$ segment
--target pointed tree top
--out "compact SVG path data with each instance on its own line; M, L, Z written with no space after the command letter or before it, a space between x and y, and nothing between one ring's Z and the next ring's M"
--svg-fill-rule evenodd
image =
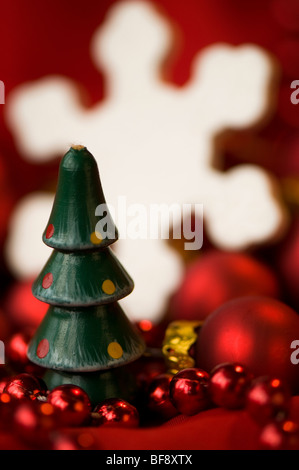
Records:
M81 145L73 145L65 155L62 159L61 163L61 167L67 170L72 171L81 171L87 173L91 170L91 171L97 168L97 164L92 154L88 151L86 147Z
M43 240L46 245L58 250L69 251L73 251L104 248L116 241L118 237L117 230L108 211L103 211L102 219L103 217L107 223L107 229L104 234L97 231L96 226L101 219L101 217L95 215L96 208L100 205L106 205L105 199L100 180L97 164L92 154L83 145L73 145L62 159L60 164L56 195L49 221L43 235Z

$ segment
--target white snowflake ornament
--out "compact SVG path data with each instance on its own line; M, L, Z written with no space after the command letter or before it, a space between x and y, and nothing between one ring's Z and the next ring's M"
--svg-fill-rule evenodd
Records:
M137 202L150 211L151 204L203 204L209 235L216 245L225 249L243 249L253 244L266 242L274 237L284 224L285 217L283 209L273 191L272 180L266 172L254 165L242 165L222 174L213 167L215 135L227 128L246 128L261 119L268 110L269 98L268 90L273 72L272 64L267 54L259 47L248 44L236 47L217 43L202 50L194 59L190 81L184 87L178 88L160 79L161 62L172 44L171 27L149 2L125 1L112 6L104 23L94 34L91 46L91 58L107 78L107 97L89 110L82 107L75 84L65 77L53 76L22 85L10 95L7 105L7 118L20 152L26 159L39 163L64 154L70 144L85 144L97 160L107 201L116 208L118 197L126 197L127 207ZM158 318L168 297L172 293L182 277L183 268L181 258L162 240L133 240L126 237L118 242L118 255L134 279L136 286L133 294L123 301L131 318ZM17 274L32 276L38 267L32 247L32 235L18 239L18 221L14 220L7 251L8 261ZM34 200L29 212L35 215L40 201ZM13 259L25 259L26 263L19 269ZM37 231L39 238L44 228L44 222ZM47 257L39 257L40 268ZM26 217L20 217L20 223L26 223Z

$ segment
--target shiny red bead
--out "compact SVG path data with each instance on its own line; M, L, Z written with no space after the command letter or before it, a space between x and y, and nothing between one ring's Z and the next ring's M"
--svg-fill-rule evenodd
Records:
M190 368L179 371L173 378L170 383L170 399L179 412L186 415L193 415L207 408L210 402L208 392L209 374L202 369L194 368Z
M47 388L43 380L32 375L24 373L11 378L4 387L3 392L7 394L14 399L30 399L34 400L41 396L45 396L47 392Z
M67 426L79 426L88 422L92 407L88 396L84 390L77 386L70 384L65 384L55 388L48 394L47 400L60 414L60 420Z
M165 373L159 375L154 378L149 386L147 393L148 399L147 405L150 411L166 419L170 419L178 414L178 410L174 406L170 399L170 383L173 377L174 376L170 374Z
M122 399L116 398L111 398L104 401L97 405L94 411L93 415L98 415L97 420L97 425L100 426L117 427L130 428L134 428L139 426L139 414L137 410L134 406Z
M252 384L247 393L246 406L247 410L253 419L254 419L261 424L265 424L271 420L279 419L281 420L286 417L288 413L291 395L286 385L278 378L273 378L261 377L253 380Z
M246 400L246 393L251 383L253 376L246 368L239 364L223 364L214 368L210 374L209 387L209 395L214 404L221 407L232 409L242 408L245 404Z

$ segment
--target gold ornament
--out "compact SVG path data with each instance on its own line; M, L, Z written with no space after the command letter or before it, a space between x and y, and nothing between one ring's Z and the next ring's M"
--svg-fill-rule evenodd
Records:
M204 321L176 321L169 324L165 334L162 349L163 354L166 360L166 364L168 368L168 373L175 374L183 369L193 367L195 366L195 362L189 353L190 350L197 340L198 335L197 332L202 325Z

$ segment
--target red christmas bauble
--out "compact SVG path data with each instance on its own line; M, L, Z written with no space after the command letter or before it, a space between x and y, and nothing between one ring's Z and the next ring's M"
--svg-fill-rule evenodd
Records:
M131 363L128 367L131 373L135 376L137 385L139 391L146 391L149 385L155 377L166 372L166 367L164 357L141 356L142 357Z
M299 275L299 218L297 215L294 219L287 235L284 239L279 248L277 254L277 267L286 291L288 295L295 304L297 306L299 306L299 299L298 284L297 280Z
M260 377L253 381L251 386L247 394L246 404L246 408L249 413L258 423L263 424L276 419L282 420L284 418L288 415L291 396L289 389L282 381L276 378Z
M242 253L232 253L213 250L202 254L197 261L191 264L187 269L182 283L173 297L170 302L169 313L169 320L203 320L212 312L224 303L234 298L252 295L262 295L272 297L278 297L279 293L279 287L277 279L271 270L263 264L252 257Z
M202 369L194 368L187 369L184 369L174 375L170 383L170 397L173 404L180 413L187 415L193 415L207 408L210 402L208 394L208 390L209 374Z
M13 421L14 413L16 408L19 403L24 403L24 401L13 400L9 395L5 393L1 393L0 396L0 430L5 432L9 432L13 431Z
M260 437L260 446L261 450L299 450L299 433L298 424L292 421L285 421L282 423L272 422L267 424L262 430Z
M299 339L299 317L296 312L281 302L270 298L258 297L248 297L234 300L225 304L211 314L201 328L196 346L196 365L210 372L218 364L229 362L237 362L247 367L256 376L268 375L282 379L290 386L293 391L299 390L299 382L298 367L290 361L291 351L290 346L293 340Z
M213 403L221 407L230 408L228 409L242 408L245 404L247 391L251 383L253 376L245 367L240 364L222 364L214 368L211 373L209 383L209 394Z
M15 372L25 372L31 375L43 375L44 371L43 368L34 363L30 362L27 356L27 352L29 341L31 340L32 334L25 332L18 332L11 336L7 342L6 340L6 356L8 364L10 365Z
M148 388L147 394L148 398L147 407L148 405L149 410L165 419L170 419L178 414L178 410L174 406L170 399L170 383L173 377L172 374L165 373L157 376L153 379Z
M27 352L29 342L32 336L23 332L19 332L10 337L6 345L6 355L9 361L10 362L19 364L24 365L28 363Z
M3 393L8 394L11 398L16 399L28 399L35 400L41 396L45 396L47 392L47 388L43 380L32 375L25 373L13 377L8 381L3 390Z
M32 287L33 279L31 280L16 283L12 285L7 295L5 303L5 309L13 322L23 328L24 327L37 328L45 315L48 308L48 305L35 298L32 293Z
M135 322L135 326L139 333L143 338L148 348L161 348L163 340L165 333L165 325L161 324L155 324L149 320L146 319Z
M134 428L139 426L139 414L137 410L134 406L122 399L118 398L112 398L103 401L95 407L93 414L97 414L97 425L100 426L119 427L130 428Z
M47 400L56 410L60 412L60 419L63 424L67 426L79 426L87 423L90 418L90 414L92 409L90 399L84 390L77 386L69 384L65 384L55 388L48 394Z

